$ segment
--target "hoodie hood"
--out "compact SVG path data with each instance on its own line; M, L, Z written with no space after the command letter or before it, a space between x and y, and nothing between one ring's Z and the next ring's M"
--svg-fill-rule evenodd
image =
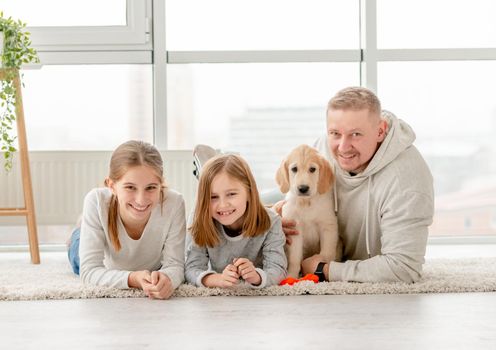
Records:
M413 144L415 140L416 136L411 127L403 121L397 118L393 113L384 110L382 113L382 118L385 119L388 124L388 129L386 137L373 157L371 161L363 173L363 176L367 177L374 174L382 169Z

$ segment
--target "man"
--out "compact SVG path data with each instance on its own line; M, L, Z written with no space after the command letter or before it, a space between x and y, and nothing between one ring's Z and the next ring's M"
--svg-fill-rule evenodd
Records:
M390 113L381 110L380 102L372 91L360 87L350 87L339 91L329 102L327 112L327 134L317 141L316 146L331 162L336 173L335 194L337 198L337 213L340 236L343 242L343 262L325 261L318 255L305 259L302 264L302 274L317 273L324 276L327 281L390 282L401 281L411 283L420 279L425 253L429 226L432 222L434 206L432 176L423 158L413 145L415 135L410 126ZM293 222L283 219L283 228L290 243L290 234L296 234Z

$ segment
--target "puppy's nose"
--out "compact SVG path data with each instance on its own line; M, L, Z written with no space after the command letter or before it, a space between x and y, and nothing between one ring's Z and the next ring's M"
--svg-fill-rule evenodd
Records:
M298 187L298 191L302 194L306 194L308 192L309 188L309 186L307 185L299 185Z

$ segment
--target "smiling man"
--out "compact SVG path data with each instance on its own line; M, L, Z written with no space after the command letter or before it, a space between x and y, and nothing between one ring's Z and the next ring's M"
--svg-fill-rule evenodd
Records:
M336 176L334 191L340 236L344 246L342 262L327 262L317 255L305 260L302 265L303 274L318 272L330 281L385 282L392 281L415 282L420 278L424 261L429 226L432 222L434 206L433 179L426 163L414 145L415 135L410 126L389 112L381 111L380 102L374 93L362 87L350 87L340 91L329 101L327 111L327 134L317 141L316 146L332 163ZM294 229L294 223L283 219L283 227L287 236L297 233Z

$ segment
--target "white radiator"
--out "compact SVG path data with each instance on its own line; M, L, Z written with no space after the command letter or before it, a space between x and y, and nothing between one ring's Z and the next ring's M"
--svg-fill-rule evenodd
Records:
M104 179L108 174L108 165L111 155L111 151L31 151L29 155L37 224L44 225L57 225L74 224L82 211L83 198L90 189L103 186ZM195 198L197 181L193 175L192 151L163 151L165 177L168 187L174 189L183 194L186 204L186 210L187 216L192 206ZM17 156L12 170L9 174L0 168L0 208L23 207L23 195ZM14 217L2 216L0 220L0 225L25 224L25 217Z

